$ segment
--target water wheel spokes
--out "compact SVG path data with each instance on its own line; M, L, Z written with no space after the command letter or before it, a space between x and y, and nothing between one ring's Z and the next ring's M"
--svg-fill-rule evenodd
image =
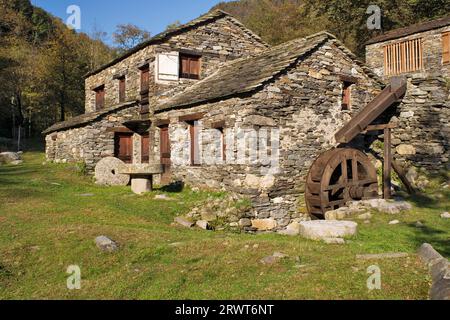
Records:
M307 177L306 192L306 202L309 213L319 218L323 218L326 212L345 206L348 201L366 199L378 197L378 184L376 170L366 155L360 151L355 149L346 148L344 149L332 149L322 154L313 164Z

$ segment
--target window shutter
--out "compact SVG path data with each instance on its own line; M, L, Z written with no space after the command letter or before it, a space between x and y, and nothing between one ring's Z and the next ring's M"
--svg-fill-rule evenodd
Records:
M157 80L166 81L175 81L179 79L179 53L174 53L157 54Z
M443 51L443 63L450 63L450 32L447 32L443 34L442 33Z

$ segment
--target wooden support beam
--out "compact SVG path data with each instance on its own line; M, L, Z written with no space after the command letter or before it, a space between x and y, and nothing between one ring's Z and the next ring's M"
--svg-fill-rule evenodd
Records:
M395 129L396 127L396 125L394 124L380 124L378 125L369 125L365 131L366 132L374 131L378 131L388 129Z
M108 128L107 127L106 132L123 133L133 133L135 132L130 129L126 127L111 127L113 128Z
M386 200L391 198L391 175L392 171L391 170L392 166L391 159L392 161L391 138L391 130L390 128L386 128L385 130L384 128L384 153L383 176L383 196Z
M180 116L179 119L180 122L197 121L202 119L206 113L202 112L198 112L200 113L196 113L183 116Z

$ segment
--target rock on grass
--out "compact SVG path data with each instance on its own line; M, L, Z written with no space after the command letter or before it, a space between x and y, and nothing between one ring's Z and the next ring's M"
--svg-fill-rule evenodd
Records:
M300 223L300 235L307 239L316 240L322 240L329 239L342 238L352 236L356 234L358 225L357 223L350 221L338 221L334 220L326 221L316 220L318 221L308 221Z
M96 246L102 251L111 253L116 251L119 249L118 244L114 241L105 236L100 236L95 239Z
M187 228L191 228L196 224L192 221L187 219L188 218L181 217L177 217L176 216L175 221L177 224Z

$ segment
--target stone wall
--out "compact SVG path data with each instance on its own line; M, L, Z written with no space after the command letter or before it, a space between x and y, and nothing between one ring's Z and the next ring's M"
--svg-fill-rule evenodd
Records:
M384 77L384 47L387 45L413 39L422 38L424 59L423 61L424 65L424 70L416 72L418 74L423 74L420 76L424 77L428 74L439 74L450 78L450 64L442 64L442 57L443 48L442 41L442 33L450 30L450 26L445 27L411 35L406 37L368 45L366 47L366 64L377 74L382 77Z
M274 229L282 229L292 221L307 219L303 194L306 176L313 161L323 152L337 145L333 135L380 91L380 84L371 78L351 59L335 46L334 41L330 41L297 65L267 85L261 90L249 96L242 96L218 102L205 104L184 110L176 110L155 114L159 120L170 120L170 139L174 155L190 149L190 139L186 123L179 120L180 116L204 112L205 114L199 123L206 131L220 121L225 124L225 135L235 136L236 131L248 129L265 130L279 129L270 134L275 138L267 148L279 143L278 171L269 162L253 161L249 159L235 163L218 163L211 165L204 163L197 167L189 165L189 155L180 163L172 164L173 180L181 180L191 185L231 191L250 197L253 205L252 219L263 220ZM352 86L352 108L348 111L342 111L342 75L350 76L357 79L357 83ZM215 142L210 139L201 139L203 157L220 153L216 138ZM236 160L243 145L227 142L227 160L232 154ZM158 144L155 144L155 155L159 154Z
M128 120L135 118L139 112L139 108L135 105L103 116L96 121L87 124L79 128L75 128L53 133L46 136L46 156L48 161L59 163L81 162L86 164L86 169L92 174L98 161L105 157L114 156L114 128L123 128L122 122ZM141 156L140 139L139 135L135 134L133 138L134 148L134 163L140 163Z
M440 170L449 169L450 114L449 89L448 84L443 77L424 77L418 75L408 78L408 85L407 94L397 108L395 116L391 121L397 124L397 128L393 130L393 138L392 142L395 149L395 158L408 162L414 166L426 169L431 173L435 173Z
M85 81L86 100L85 105L85 112L95 111L95 93L93 89L105 84L105 100L106 106L117 104L119 100L119 80L113 78L118 75L126 77L126 100L140 100L140 72L139 67L148 62L150 69L150 105L183 90L199 80L183 79L162 83L155 83L155 57L157 53L185 50L192 51L202 55L201 64L201 78L206 77L216 70L222 63L263 50L267 47L257 38L238 24L229 15L210 22L202 24L173 36L166 41L148 46L142 49L112 66L89 77Z

